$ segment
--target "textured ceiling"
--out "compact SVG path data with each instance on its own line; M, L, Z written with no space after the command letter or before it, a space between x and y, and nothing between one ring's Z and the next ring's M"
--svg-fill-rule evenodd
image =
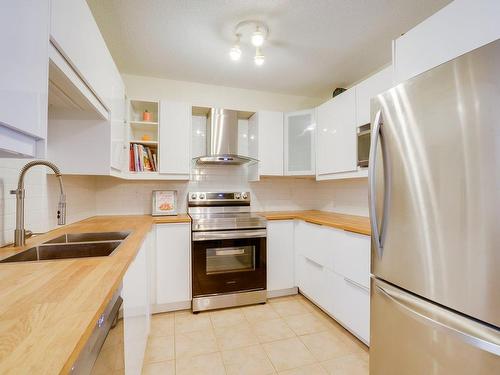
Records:
M334 87L350 85L391 61L391 40L405 32L450 2L450 0L143 0L87 0L120 72L125 73L290 94L320 97L328 96ZM257 19L266 22L270 29L269 38L263 49L267 62L260 68L253 64L254 50L246 37L242 42L243 57L237 64L229 59L228 52L233 42L233 29L238 22L247 19Z

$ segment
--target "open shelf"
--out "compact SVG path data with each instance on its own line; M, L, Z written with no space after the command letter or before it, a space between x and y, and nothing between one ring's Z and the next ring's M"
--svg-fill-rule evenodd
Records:
M129 138L132 142L150 145L158 141L158 132L159 126L158 119L159 103L132 99L130 100L129 127ZM143 121L143 112L147 110L151 115L151 121ZM134 141L139 140L144 136L149 137L150 141Z
M130 102L130 112L129 121L136 123L154 123L157 125L159 119L158 115L159 111L159 103L151 101L135 100L131 99ZM151 119L147 121L143 121L143 112L148 111L151 115Z
M158 141L152 141L134 140L130 140L129 143L141 144L143 145L152 146L156 146L158 145Z
M152 165L152 156L155 155L156 159L156 168L158 168L159 132L159 102L155 101L138 100L132 99L129 102L128 128L127 130L128 136L129 151L132 144L141 145L133 150L133 163L129 152L129 172L132 179L146 179L158 175L157 171L140 170L134 171L133 168L147 169L147 166ZM142 114L147 110L150 114L150 119L145 121ZM143 141L143 137L147 139Z
M158 122L146 121L130 121L131 124L136 125L153 125L157 126L158 124Z

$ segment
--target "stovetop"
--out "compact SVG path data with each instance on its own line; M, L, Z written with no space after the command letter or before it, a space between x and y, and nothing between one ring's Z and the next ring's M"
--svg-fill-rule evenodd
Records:
M188 213L192 220L192 231L230 230L245 229L257 229L266 228L267 220L263 217L251 212L249 192L190 192L188 195Z
M195 231L221 230L244 229L255 229L266 228L267 221L263 216L248 212L246 213L190 213L192 220L192 230Z

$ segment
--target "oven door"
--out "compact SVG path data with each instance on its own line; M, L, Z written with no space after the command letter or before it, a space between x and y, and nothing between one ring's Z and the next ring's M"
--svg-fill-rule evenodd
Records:
M226 293L257 290L264 290L266 286L266 230L262 229L252 230L218 231L208 232L193 232L192 253L192 279L193 297L205 296Z

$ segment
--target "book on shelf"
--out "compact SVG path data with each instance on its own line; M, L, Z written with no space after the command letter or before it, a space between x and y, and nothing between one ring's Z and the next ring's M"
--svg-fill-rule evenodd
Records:
M139 172L153 172L157 171L156 154L157 150L155 148L136 143L130 143L130 156L129 167L130 171Z

